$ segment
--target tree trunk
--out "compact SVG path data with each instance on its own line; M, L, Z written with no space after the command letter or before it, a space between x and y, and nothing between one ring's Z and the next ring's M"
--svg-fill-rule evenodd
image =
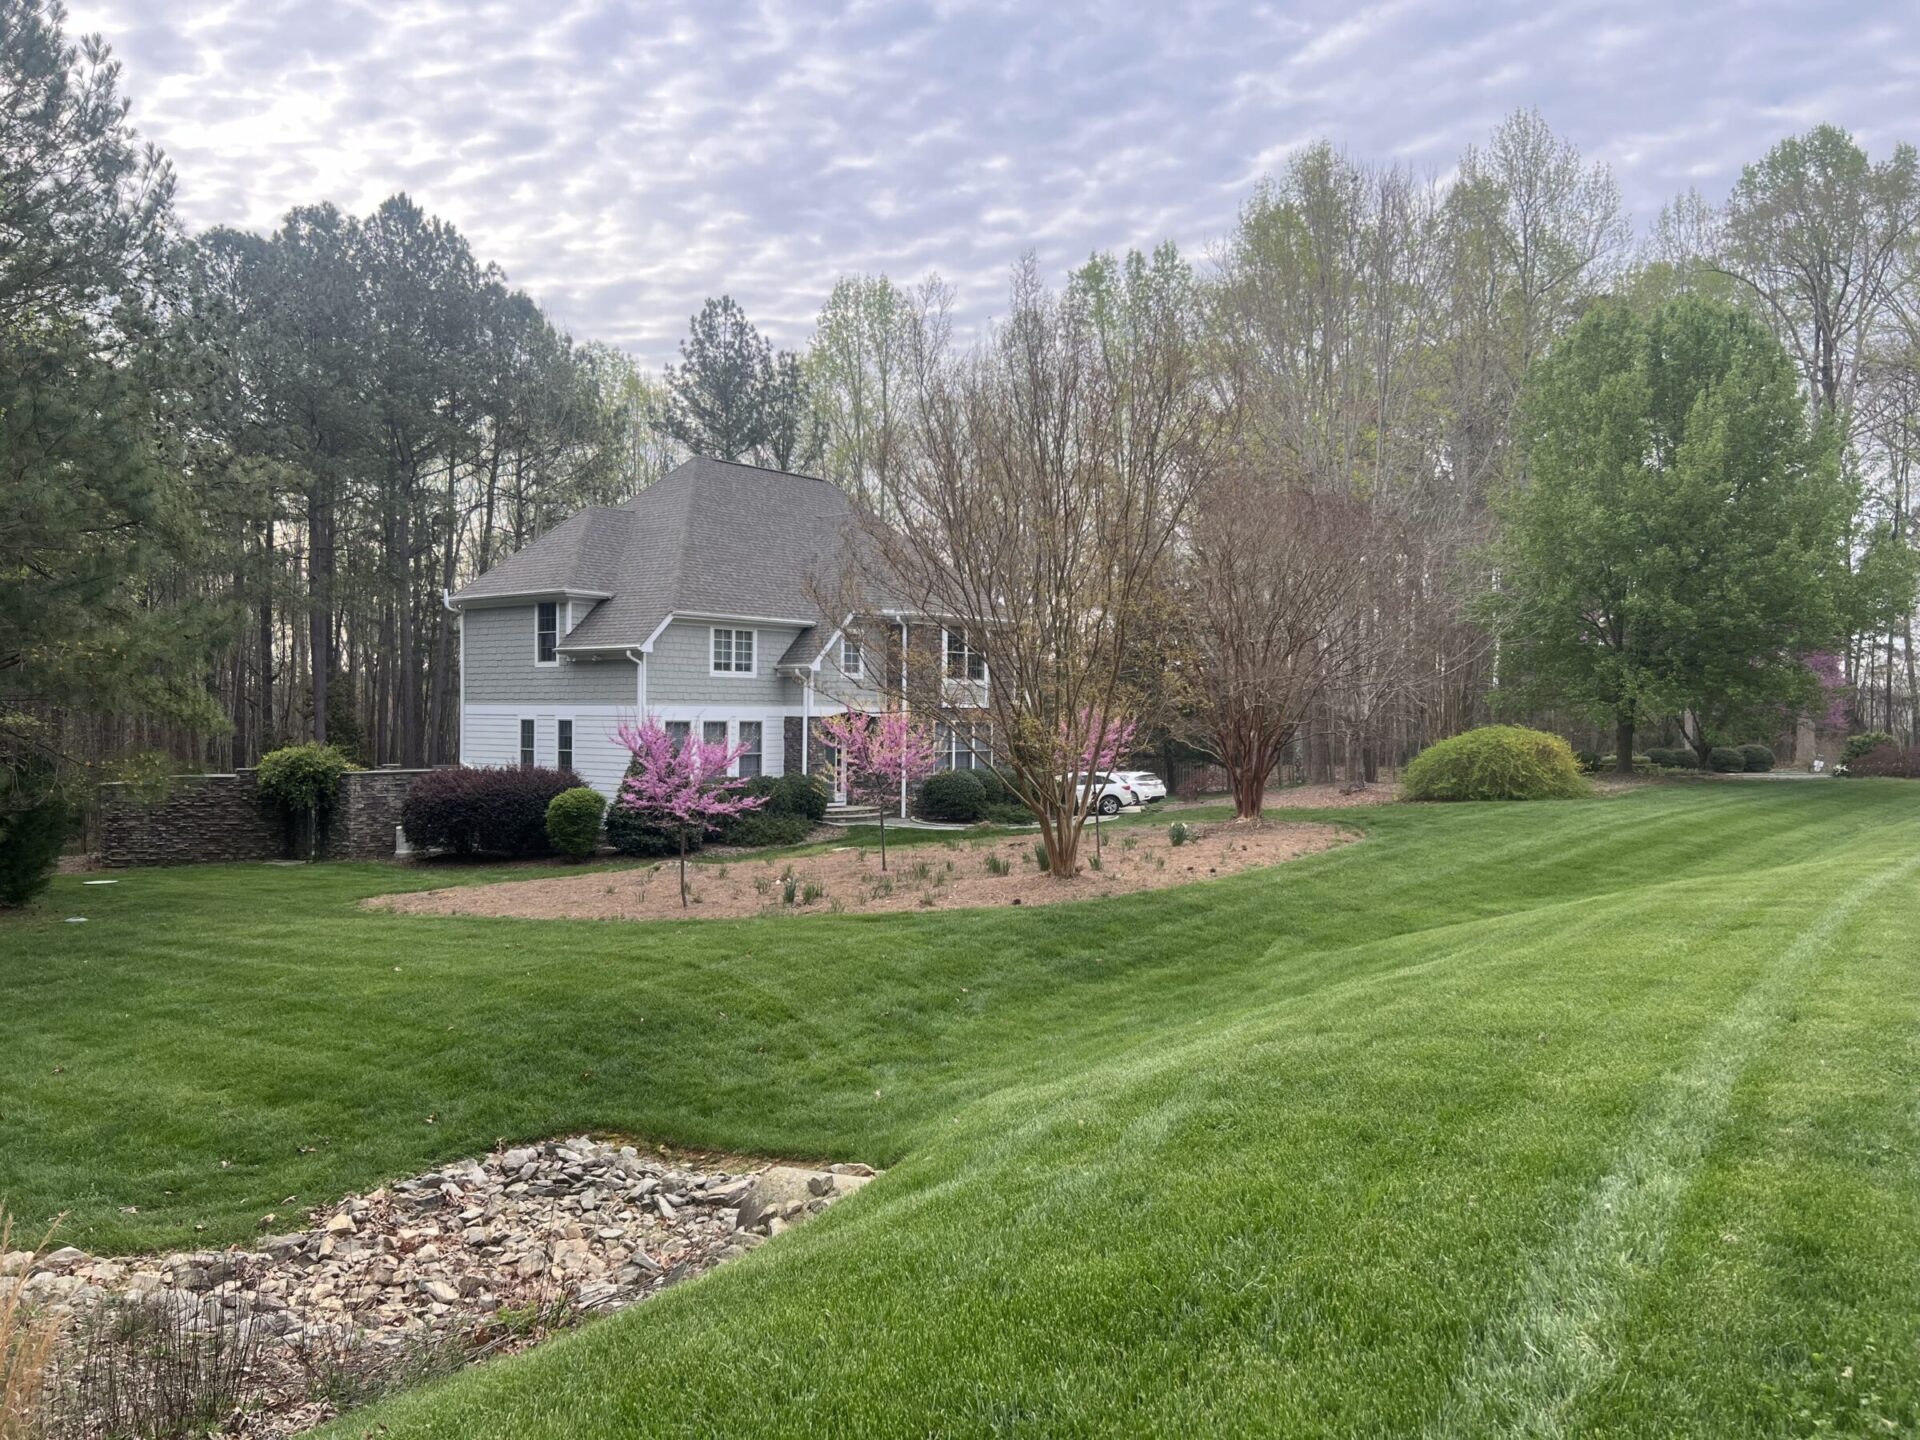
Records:
M686 870L686 828L682 826L678 828L679 851L679 881L681 902L684 910L689 906Z
M880 868L884 874L887 869L886 826L886 808L884 804L878 807L880 838Z
M1633 774L1633 750L1636 728L1634 711L1630 707L1616 710L1616 774L1627 776Z

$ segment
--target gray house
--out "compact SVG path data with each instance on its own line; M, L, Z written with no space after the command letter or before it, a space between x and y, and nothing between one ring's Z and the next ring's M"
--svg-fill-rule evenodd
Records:
M822 611L817 592L828 587L855 525L848 499L828 481L698 457L621 505L588 508L567 520L447 599L460 618L461 653L460 759L466 765L571 767L603 794L614 794L630 757L614 736L618 724L650 713L678 732L745 746L740 773L775 775L821 768L811 721L848 708L876 710L884 704L868 666L888 661L862 652L862 636L908 623L874 616L859 628ZM938 640L958 681L984 690L986 673L961 636L942 633ZM965 741L942 732L949 764L974 763Z

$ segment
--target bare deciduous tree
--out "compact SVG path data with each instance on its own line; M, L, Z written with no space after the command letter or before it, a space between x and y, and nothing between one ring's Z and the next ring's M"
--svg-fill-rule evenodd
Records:
M867 514L870 597L855 609L901 613L939 643L907 647L906 663L883 681L904 702L977 737L981 721L991 726L993 754L1012 788L1038 819L1052 874L1073 875L1087 806L1081 776L1131 706L1125 679L1132 644L1218 428L1204 378L1198 300L1192 271L1169 246L1151 256L1092 260L1059 295L1044 287L1030 258L1015 273L1009 314L974 351L952 354L932 327L920 327L913 447L885 479Z

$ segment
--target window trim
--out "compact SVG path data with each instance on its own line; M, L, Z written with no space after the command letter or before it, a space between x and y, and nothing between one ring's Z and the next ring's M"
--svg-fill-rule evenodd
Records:
M942 676L947 683L957 684L986 685L989 680L989 670L984 654L971 644L969 634L964 630L955 630L942 626ZM952 640L957 637L960 642L960 654L964 657L961 674L952 673L953 650ZM980 673L977 677L965 673L975 659L979 661Z
M708 650L710 676L717 678L755 678L758 673L759 644L757 628L710 624ZM715 649L718 633L727 632L730 637L729 645L730 667L723 669L716 664ZM747 668L741 669L732 661L737 659L737 638L743 634L749 636L749 660Z
M518 717L518 768L523 769L537 768L537 723L535 717Z
M559 663L558 644L565 632L561 628L560 601L545 600L535 602L535 666L542 668L557 667ZM553 654L551 659L541 659L543 630L542 625L543 612L552 609L554 619L553 628Z
M668 720L663 722L663 729L676 755L692 737L692 722L684 720ZM676 737L676 726L685 732Z
M557 717L555 724L555 740L556 768L563 771L574 770L574 721L572 717Z
M852 634L843 632L840 641L839 667L844 677L851 680L860 681L865 679L864 658L864 650L860 639ZM852 662L848 661L849 647L852 653Z
M751 755L757 767L751 774L756 776L765 774L765 722L761 720L739 720L733 724L734 745L745 745L741 732L745 727L752 724L756 729L758 736L753 751L744 751L736 757L729 770L737 777L742 776L741 762Z

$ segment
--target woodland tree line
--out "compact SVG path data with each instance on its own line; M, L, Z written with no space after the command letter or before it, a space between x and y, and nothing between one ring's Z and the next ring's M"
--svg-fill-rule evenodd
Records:
M1685 195L1637 234L1612 179L1527 111L1466 152L1447 183L1316 145L1249 194L1232 229L1200 264L1175 252L1093 258L1056 294L1019 262L1004 317L970 345L955 335L948 289L868 274L835 284L804 350L776 351L726 296L695 314L679 361L655 379L615 348L571 339L450 227L399 195L360 218L321 204L292 211L271 235L184 231L173 216L168 164L136 139L106 46L66 37L57 5L0 0L0 723L11 764L52 762L72 776L244 765L281 742L323 737L368 764L444 762L455 755L458 645L441 597L584 504L619 502L692 451L822 474L846 487L872 519L875 544L928 600L968 593L1002 646L1030 645L1038 669L1103 625L1088 651L1106 670L1057 687L1053 710L1123 706L1165 741L1248 768L1291 756L1312 774L1364 776L1488 715L1502 695L1565 728L1612 726L1614 705L1576 686L1536 686L1552 659L1505 635L1504 500L1528 488L1528 384L1576 324L1608 304L1646 316L1685 300L1744 315L1790 355L1794 397L1849 496L1826 680L1848 723L1915 736L1912 456L1920 410L1920 166L1907 146L1876 162L1831 126L1777 144L1722 199ZM998 570L966 562L991 517L1032 522L1000 535ZM1640 723L1675 724L1674 689L1648 685ZM1006 589L1037 574L1054 577L1045 595Z

